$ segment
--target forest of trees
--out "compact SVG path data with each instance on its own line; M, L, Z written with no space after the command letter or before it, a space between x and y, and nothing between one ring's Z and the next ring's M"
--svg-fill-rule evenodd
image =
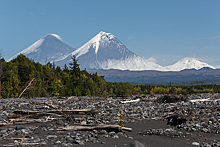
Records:
M46 65L42 65L33 61L21 54L16 58L8 62L1 58L1 94L2 98L18 97L31 80L34 79L31 85L25 92L22 96L27 98L32 97L38 97L61 96L87 96L85 95L94 96L124 96L140 94L185 94L209 92L211 93L216 92L220 92L220 85L208 85L186 86L157 86L150 84L146 84L118 83L106 82L102 76L98 76L97 73L91 74L85 70L81 70L77 61L76 56L72 56L72 62L62 68L51 63L47 63Z
M187 86L176 86L158 85L157 86L150 84L142 84L138 86L141 89L142 93L149 94L181 94L183 95L197 93L215 93L220 92L220 85L212 84L201 85Z
M2 98L18 97L19 95L32 79L34 78L34 80L29 88L25 92L23 95L25 97L38 97L61 96L84 96L88 95L95 96L106 96L111 95L124 96L132 94L132 84L126 83L107 83L103 77L97 75L97 73L91 74L84 70L80 70L79 65L75 56L72 57L72 62L68 65L66 65L62 68L51 63L47 63L46 65L41 65L40 63L36 63L25 56L21 54L16 58L8 62L1 58L2 71L1 80L2 84L1 91Z

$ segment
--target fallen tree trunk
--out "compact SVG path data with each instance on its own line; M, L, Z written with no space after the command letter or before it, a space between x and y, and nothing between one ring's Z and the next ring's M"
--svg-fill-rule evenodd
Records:
M20 140L24 141L28 140L32 140L34 138L3 138L3 140Z
M139 98L134 100L121 101L122 104L128 103L139 102L141 100Z
M11 125L14 123L4 123L0 122L0 126L4 126Z
M9 116L8 117L8 118L12 118L13 119L14 118L25 117L26 120L26 118L30 119L28 118L38 119L44 116L52 116L59 117L59 118L64 116L52 113L40 112L39 113L26 115L25 114L21 115L23 114L13 114Z
M100 130L105 130L109 132L112 131L119 132L123 130L128 131L132 131L132 128L122 127L118 125L101 125L97 126L70 126L59 128L58 129L58 130L65 131L85 131Z
M124 127L120 128L124 131L127 131L132 132L132 128Z
M83 115L95 114L99 112L98 111L93 109L75 109L73 110L55 110L39 111L33 111L17 110L12 113L14 114L9 115L8 118L16 118L21 117L26 115L31 118L38 118L42 116L56 115L60 117L64 115L72 115L76 114ZM35 116L32 116L33 115Z
M44 104L54 109L58 109L59 107L53 105L48 103L46 103Z
M33 78L29 83L28 85L22 92L19 96L18 98L20 98L22 95L28 88L31 84L35 78Z
M20 143L21 146L31 146L40 145L40 143Z
M49 108L58 109L61 107L55 106L55 105L44 102L39 103L41 102L32 102L33 105L44 105L42 106L35 107L38 109Z
M9 121L14 123L17 124L29 123L38 122L47 122L52 120L38 119L9 119Z

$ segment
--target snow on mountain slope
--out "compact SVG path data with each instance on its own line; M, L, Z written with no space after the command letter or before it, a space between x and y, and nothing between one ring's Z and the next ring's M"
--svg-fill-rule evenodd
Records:
M82 56L86 54L88 55L89 54L97 58L98 61L104 61L110 59L119 59L131 56L132 55L134 55L134 53L128 50L125 45L122 44L116 37L109 33L106 33L101 31L101 32L94 37L81 47L72 53L72 55L76 55L77 57L77 58Z
M162 66L159 65L153 62L146 59L140 57L136 55L134 55L129 57L128 57L124 59L118 60L113 60L115 59L108 60L100 64L100 68L103 69L112 69L129 70L135 71L146 70L162 70Z
M99 52L99 47L104 46L106 46L107 48L108 44L107 43L111 44L122 45L119 40L112 35L113 34L103 32L102 30L101 32L94 37L81 47L76 51L71 54L77 54L77 58L78 57L84 54L85 54L90 51L90 49L91 47L94 51L97 56L98 50Z
M22 51L17 54L11 58L10 57L9 61L18 56L16 55L22 54L26 55L28 58L33 59L34 59L35 62L40 62L41 64L45 64L45 62L50 62L63 58L67 55L68 55L75 50L75 49L66 44L61 38L61 37L55 34L51 34L44 36L44 37L37 41L29 47Z
M202 68L207 67L214 69L216 68L206 63L201 61L201 60L194 58L187 57L182 59L176 63L172 65L163 67L163 69L161 70L166 71L180 71L186 69L193 69L193 68L197 70Z
M66 58L63 60L57 60L56 64L61 65L65 63L69 63L71 61L71 57L72 55L76 55L76 56L81 67L81 68L94 69L112 69L131 70L158 69L162 66L160 66L155 63L149 61L136 55L136 54L127 49L125 45L118 40L115 36L110 33L107 33L102 31L99 33L85 44L81 47L73 52Z

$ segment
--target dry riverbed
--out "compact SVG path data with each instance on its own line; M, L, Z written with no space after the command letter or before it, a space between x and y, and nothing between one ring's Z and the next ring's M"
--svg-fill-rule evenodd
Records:
M220 94L200 94L187 96L175 95L146 95L121 98L85 97L70 97L66 98L60 97L53 98L11 99L0 99L0 146L76 146L119 147L141 147L148 146L152 147L163 146L181 146L185 147L192 146L202 146L206 147L215 146L220 146Z

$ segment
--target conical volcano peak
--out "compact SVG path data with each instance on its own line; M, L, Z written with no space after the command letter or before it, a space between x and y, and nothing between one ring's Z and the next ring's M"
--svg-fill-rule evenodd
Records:
M44 39L55 38L62 41L62 39L59 35L55 34L49 34L43 37Z
M98 34L100 35L100 40L104 40L102 41L106 40L104 41L110 41L114 39L116 39L116 37L110 33L107 33L102 31Z
M111 56L110 55L114 56L112 54L118 52L118 54L124 54L124 52L131 52L126 50L128 49L115 37L115 36L110 33L108 33L101 31L95 36L81 47L71 54L77 56L77 58L82 55L87 54L85 53L92 52L96 54L97 55L99 51L101 56L102 53L103 59L105 55Z
M107 33L102 31L100 32L94 37L89 41L92 41L93 43L98 42L102 43L100 42L104 42L108 41L106 42L117 41L115 40L119 41L118 40L115 36L110 33Z
M198 61L202 61L202 60L198 58L186 57L184 58L179 61L184 62L189 62Z
M111 34L103 31L101 31L97 34L104 35L106 35Z
M62 59L63 58L70 54L72 52L76 50L70 46L63 41L59 35L55 34L49 34L47 35L46 35L37 41L27 48L23 50L16 55L9 59L9 61L16 57L17 55L22 54L26 55L29 58L33 59L37 62L40 62L41 64L45 64L45 62L50 62Z
M216 68L204 62L200 59L198 58L186 57L180 60L176 63L172 65L164 67L164 70L171 71L180 71L186 69L195 69L197 70L202 68L207 67L214 69Z
M108 32L101 31L99 34L102 36L115 36L110 33L106 33Z

